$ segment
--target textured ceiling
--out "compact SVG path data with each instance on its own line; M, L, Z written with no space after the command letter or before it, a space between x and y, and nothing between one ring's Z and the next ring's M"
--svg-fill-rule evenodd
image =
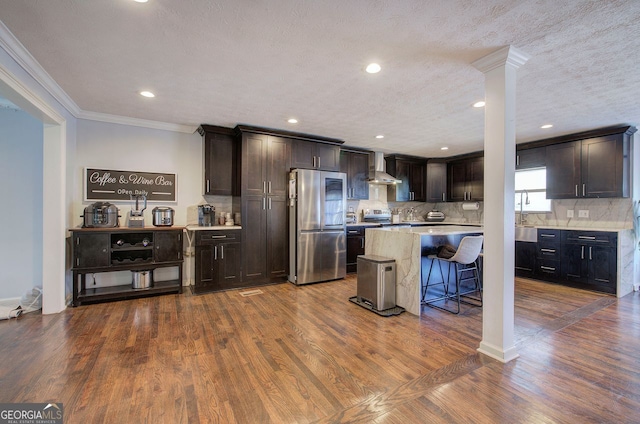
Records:
M484 76L470 63L506 45L513 45L532 57L517 73L517 142L522 142L617 124L640 124L640 71L636 54L640 49L640 1L472 0L153 0L143 4L127 0L0 0L0 19L82 111L196 126L203 123L232 127L239 123L291 130L343 139L348 145L432 157L452 155L482 149L484 111L470 106L484 94ZM382 65L381 73L370 76L362 69L373 60ZM136 93L147 88L158 97L146 100ZM300 119L296 126L286 123L290 116ZM555 124L551 130L539 129L545 123ZM444 144L451 148L446 153L439 150ZM384 133L383 141L373 138Z

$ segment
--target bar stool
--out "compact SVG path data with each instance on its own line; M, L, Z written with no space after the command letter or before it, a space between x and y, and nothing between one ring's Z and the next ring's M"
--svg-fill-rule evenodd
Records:
M431 261L426 284L422 280L422 290L421 303L441 310L455 314L460 314L460 302L476 306L482 307L482 290L478 268L478 258L482 249L483 239L482 235L476 236L465 236L461 241L455 254L450 258L442 258L432 254L427 256ZM436 284L442 284L444 288L444 295L439 297L426 299L425 300L429 286ZM433 265L437 260L442 280L441 282L430 283ZM455 299L457 304L456 310L433 304L441 300L447 301L451 299ZM455 292L449 293L451 268L452 263L455 268ZM460 287L461 283L470 280L474 282L473 289L471 289L461 292ZM448 262L448 269L447 280L445 284L442 269L442 262ZM469 295L476 292L479 293L477 297Z

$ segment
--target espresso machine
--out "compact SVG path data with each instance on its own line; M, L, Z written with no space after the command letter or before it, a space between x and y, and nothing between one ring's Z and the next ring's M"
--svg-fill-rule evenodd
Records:
M211 226L215 225L215 207L208 204L198 205L198 226Z
M128 227L133 228L144 228L144 215L143 213L147 206L147 200L145 195L137 194L139 195L130 195L131 203L131 210L129 214L128 221Z

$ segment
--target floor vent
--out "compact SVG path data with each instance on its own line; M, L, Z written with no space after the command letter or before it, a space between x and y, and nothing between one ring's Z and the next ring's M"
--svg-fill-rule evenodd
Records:
M246 297L261 294L264 292L258 289L256 289L254 290L244 291L239 293L241 296Z

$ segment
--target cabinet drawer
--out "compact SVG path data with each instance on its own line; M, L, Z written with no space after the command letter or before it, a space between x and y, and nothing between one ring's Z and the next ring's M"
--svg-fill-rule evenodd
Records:
M560 260L560 244L551 242L541 242L537 244L537 258L541 259L554 260Z
M365 228L367 227L347 227L346 232L347 237L364 236L365 234Z
M536 273L540 278L547 279L555 279L560 277L560 262L551 260L543 259L538 259L536 269Z
M212 244L223 241L234 241L239 239L239 231L197 231L196 234L196 245Z
M547 243L560 242L561 236L561 230L551 229L538 229L538 243Z
M580 244L604 246L608 246L615 247L617 243L617 233L614 232L586 231L562 230L562 243Z

